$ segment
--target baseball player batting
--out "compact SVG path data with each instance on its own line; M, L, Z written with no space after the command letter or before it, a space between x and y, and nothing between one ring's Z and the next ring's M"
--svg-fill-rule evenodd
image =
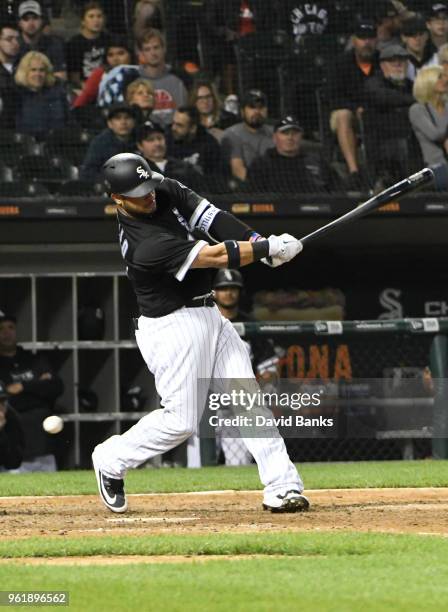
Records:
M218 208L182 184L152 171L144 158L134 154L123 153L111 157L103 166L105 182L117 207L119 238L122 253L141 314L136 321L136 341L149 370L153 375L163 408L150 411L123 435L115 435L95 447L92 458L101 500L112 512L126 512L127 506L123 480L128 469L137 467L149 459L182 443L198 430L198 416L206 403L208 390L198 385L198 380L254 379L249 354L232 324L221 315L213 299L211 289L213 268L238 268L260 260L274 268L290 261L302 250L301 242L287 233L265 239L232 215ZM309 509L309 502L303 494L303 483L294 465L290 460L282 437L270 428L268 437L243 438L258 467L260 479L264 486L263 507L274 512L297 512Z

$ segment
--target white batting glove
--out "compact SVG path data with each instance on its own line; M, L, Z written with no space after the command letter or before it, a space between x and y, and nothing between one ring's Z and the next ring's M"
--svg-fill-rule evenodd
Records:
M302 242L289 234L285 233L279 236L272 235L268 238L269 244L269 258L265 258L261 261L271 267L277 267L292 260L296 255L302 251L303 247Z

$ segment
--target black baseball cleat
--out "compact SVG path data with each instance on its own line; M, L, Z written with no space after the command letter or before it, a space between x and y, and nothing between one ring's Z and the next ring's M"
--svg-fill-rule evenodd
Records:
M105 476L95 464L95 462L92 457L94 469L98 485L100 496L103 502L108 509L115 513L124 513L127 509L127 502L124 489L124 483L123 479L115 479Z
M310 506L309 500L297 490L290 490L283 494L272 494L264 497L263 506L264 510L269 510L274 513L291 513L307 511Z

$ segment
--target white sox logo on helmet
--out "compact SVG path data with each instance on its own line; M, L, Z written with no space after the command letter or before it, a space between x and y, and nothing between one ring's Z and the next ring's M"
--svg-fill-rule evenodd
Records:
M149 173L141 166L140 166L138 167L137 167L136 171L140 178L142 178L149 179L150 177Z

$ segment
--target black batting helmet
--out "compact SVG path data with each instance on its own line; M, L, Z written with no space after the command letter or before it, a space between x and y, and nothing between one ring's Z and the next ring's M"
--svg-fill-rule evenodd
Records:
M107 188L112 193L123 196L136 197L142 197L147 195L157 187L164 179L163 175L156 172L152 171L147 162L142 156L131 153L122 153L113 156L107 160L103 166L103 174Z
M213 285L213 289L217 289L225 287L236 287L243 288L243 281L241 273L237 270L227 269L220 269L217 273L215 277Z

